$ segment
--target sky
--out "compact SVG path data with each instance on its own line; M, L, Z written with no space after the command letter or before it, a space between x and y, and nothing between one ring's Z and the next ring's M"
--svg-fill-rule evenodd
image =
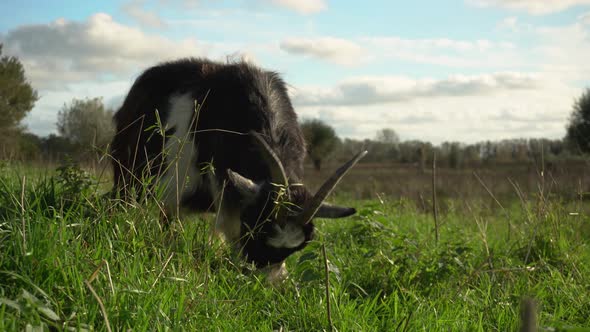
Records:
M133 0L129 1L1 0L0 5L0 43L4 44L3 55L17 56L24 65L28 80L39 93L40 99L25 120L28 130L41 136L54 133L58 110L74 99L102 97L107 107L118 108L135 78L144 70L160 62L191 56L224 61L241 59L280 73L288 84L294 107L300 118L321 120L333 126L339 136L358 139L373 138L380 129L393 128L403 140L421 140L439 144L446 141L470 143L513 138L562 138L574 102L590 84L590 0L417 0L413 1L291 0Z

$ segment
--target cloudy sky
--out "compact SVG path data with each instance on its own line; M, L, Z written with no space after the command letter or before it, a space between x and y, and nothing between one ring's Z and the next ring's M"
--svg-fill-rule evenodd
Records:
M380 128L394 128L404 140L417 139L439 143L445 141L475 142L480 140L526 137L562 138L573 101L590 83L590 0L417 0L413 1L293 0L209 0L53 1L1 0L0 5L0 43L4 44L3 54L18 56L24 64L28 77L41 96L26 122L29 130L42 136L55 131L56 114L63 104L77 98L102 96L107 106L118 107L137 74L157 62L187 56L202 56L220 60L244 58L266 68L280 72L289 84L296 110L301 117L321 119L333 125L341 137L372 138Z

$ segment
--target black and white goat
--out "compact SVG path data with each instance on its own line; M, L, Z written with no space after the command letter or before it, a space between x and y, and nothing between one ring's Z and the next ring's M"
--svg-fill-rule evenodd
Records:
M177 216L180 210L204 211L214 205L218 212L215 228L249 261L260 267L270 267L270 274L277 276L284 273L284 260L291 254L305 247L314 235L313 217L338 218L355 214L355 209L328 205L324 200L342 177L366 152L361 152L342 167L313 195L301 184L306 146L284 82L277 74L244 62L232 63L221 63L191 58L157 65L145 71L133 84L122 106L114 115L117 131L110 148L113 159L115 188L124 196L131 188L140 189L142 178L157 178L163 187L163 204L167 216Z

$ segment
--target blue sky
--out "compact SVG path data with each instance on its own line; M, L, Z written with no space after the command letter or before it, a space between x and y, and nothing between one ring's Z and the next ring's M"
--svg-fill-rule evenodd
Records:
M29 131L44 135L55 131L56 114L63 105L75 98L102 96L109 106L117 107L137 75L146 68L158 62L186 56L202 56L220 60L241 58L281 73L288 83L296 110L301 117L321 119L333 125L341 137L370 138L381 128L394 128L403 139L417 139L439 143L445 141L473 142L491 139L530 137L562 138L573 101L590 83L590 0L523 0L385 1L283 0L148 0L84 2L78 1L19 1L5 0L0 3L0 42L4 44L4 54L18 56L24 64L29 79L42 96L26 121Z

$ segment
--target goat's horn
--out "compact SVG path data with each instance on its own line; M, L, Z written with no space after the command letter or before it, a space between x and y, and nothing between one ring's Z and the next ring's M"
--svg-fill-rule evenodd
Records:
M283 185L288 188L288 180L286 175L282 164L280 160L264 139L261 134L251 131L249 134L254 138L259 147L259 151L262 155L262 157L269 169L271 177L271 181L276 184Z
M332 176L328 178L316 193L312 199L305 204L302 212L298 218L298 221L303 224L309 223L316 214L321 206L323 202L336 186L338 183L347 172L350 169L369 152L365 151L362 151L346 163L336 170Z

